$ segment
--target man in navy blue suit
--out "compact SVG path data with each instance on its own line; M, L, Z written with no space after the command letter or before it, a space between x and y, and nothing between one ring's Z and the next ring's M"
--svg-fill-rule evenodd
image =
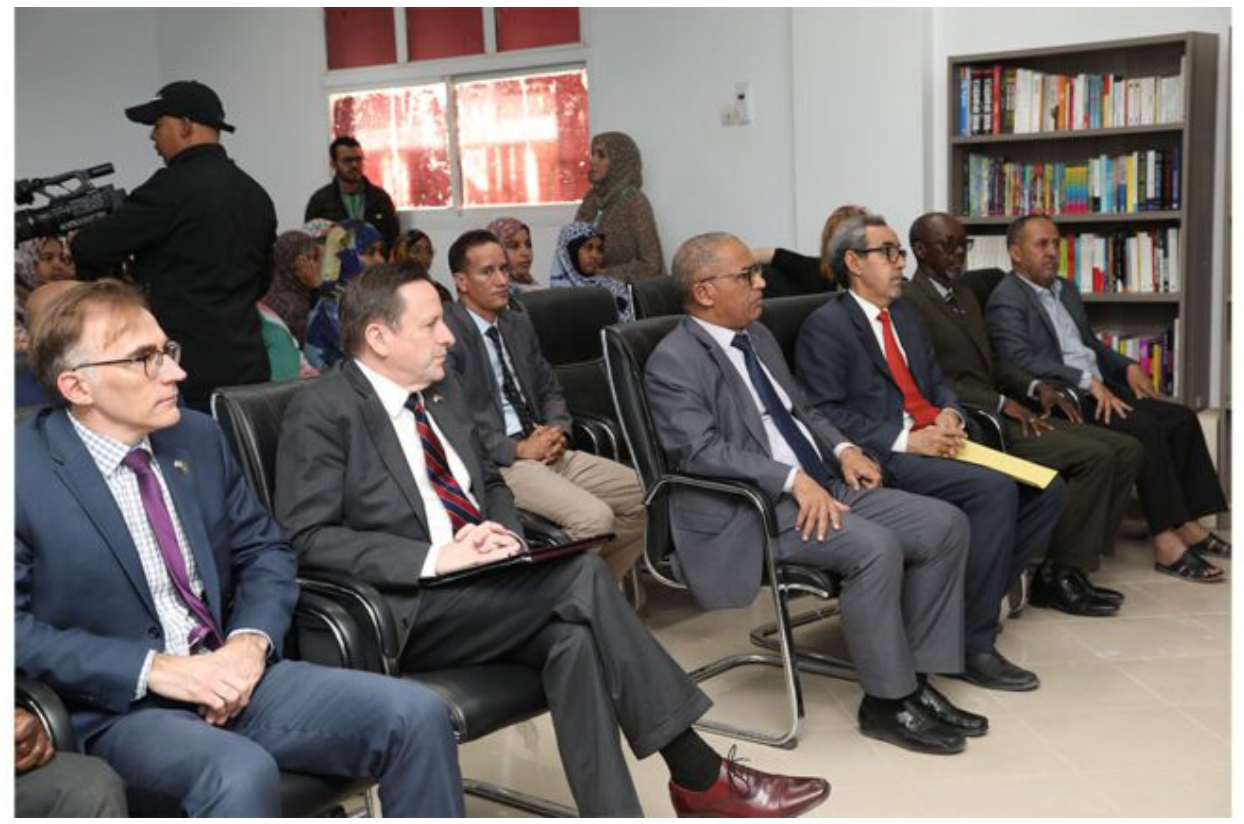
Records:
M971 535L965 577L965 679L984 688L1019 691L1038 688L1037 674L1010 663L995 647L1001 599L1032 558L1045 550L1064 503L1066 486L1059 477L1043 491L1022 487L998 472L951 460L967 437L966 420L953 393L943 382L940 368L915 313L900 300L906 254L896 234L879 215L852 218L840 225L826 250L830 265L844 290L808 318L800 332L796 360L797 378L812 404L852 441L876 455L894 488L941 499L960 507L969 517Z
M464 813L456 751L446 709L432 694L394 679L279 659L297 593L295 556L275 523L252 496L216 425L206 416L178 408L179 346L167 338L137 293L117 281L102 281L73 289L49 305L32 341L32 364L54 406L19 424L16 440L16 664L19 672L51 684L66 701L83 750L106 760L130 787L178 799L187 816L279 816L279 770L377 778L387 816L450 816Z

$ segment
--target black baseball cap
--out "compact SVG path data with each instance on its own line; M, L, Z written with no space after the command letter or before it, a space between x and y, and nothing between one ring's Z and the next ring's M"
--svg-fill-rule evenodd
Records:
M146 125L153 125L161 116L184 117L200 124L231 133L235 131L235 127L225 122L223 108L220 99L210 87L197 81L178 81L166 85L147 103L127 108L124 113L129 120Z

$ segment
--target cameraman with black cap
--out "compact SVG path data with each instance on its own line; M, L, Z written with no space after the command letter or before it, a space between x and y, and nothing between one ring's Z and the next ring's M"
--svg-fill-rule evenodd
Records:
M164 86L151 101L125 110L128 120L153 127L150 136L166 166L133 192L121 210L80 230L72 244L79 279L89 280L113 275L117 266L132 256L134 278L147 294L154 316L169 336L182 345L182 365L189 375L180 388L187 406L208 412L211 391L218 386L267 382L270 372L255 302L267 292L271 280L276 218L273 202L259 184L235 165L219 142L221 131L233 132L216 92L198 81L179 81Z

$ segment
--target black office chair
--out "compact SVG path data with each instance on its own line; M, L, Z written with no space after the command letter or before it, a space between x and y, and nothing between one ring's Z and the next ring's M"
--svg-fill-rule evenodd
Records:
M672 277L660 276L636 281L631 284L631 295L636 319L642 319L683 314L682 296Z
M418 673L400 672L398 636L394 619L382 597L374 588L343 575L316 574L298 579L304 596L317 596L316 610L296 617L291 639L299 656L315 663L365 670L408 679L434 691L447 705L457 741L468 742L542 714L548 709L539 671L521 665L494 663ZM225 432L252 491L272 512L276 454L284 411L301 385L298 381L217 389L212 400L213 413ZM464 778L464 792L539 815L551 817L577 817L575 809L503 787Z
M603 288L553 288L522 293L517 300L534 325L543 355L553 369L573 419L575 448L615 460L622 458L621 438L610 398L601 347L600 329L618 322L617 306L612 294Z
M983 313L993 290L1005 276L1006 272L998 268L986 268L966 271L959 277L958 282L973 292Z
M332 814L339 811L345 801L356 795L364 794L367 815L372 818L375 813L373 793L368 790L375 784L369 777L347 779L286 771L280 775L282 812L285 817L306 818ZM53 689L42 682L18 675L15 679L15 704L35 715L44 727L56 750L77 751L76 738L67 708ZM127 803L131 817L176 817L181 814L178 800L161 794L142 792L127 787Z
M754 507L765 528L764 580L772 592L776 619L772 627L762 627L752 634L753 643L767 646L759 636L773 630L777 652L732 655L705 665L689 673L694 681L702 682L737 667L756 664L782 668L789 710L789 723L783 731L771 733L745 729L720 722L701 721L697 727L731 737L789 749L795 747L804 709L799 670L855 680L851 666L824 656L797 658L787 600L796 594L812 594L826 600L836 597L839 581L817 568L775 562L774 544L777 534L776 516L766 497L758 489L739 482L689 476L671 472L655 432L643 380L645 364L655 347L680 320L676 317L663 317L608 327L602 332L610 384L622 429L643 489L648 518L645 563L657 581L677 589L685 588L673 572L672 557L676 550L670 530L670 487L684 486L740 498Z

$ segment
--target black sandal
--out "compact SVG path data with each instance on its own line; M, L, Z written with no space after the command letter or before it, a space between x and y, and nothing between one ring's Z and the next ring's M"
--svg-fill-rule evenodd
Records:
M1176 562L1166 565L1155 561L1154 566L1155 571L1183 579L1191 582L1206 583L1216 583L1226 580L1222 569L1207 561L1195 552L1192 548L1188 548Z
M1218 536L1211 532L1206 539L1188 547L1201 555L1207 554L1227 558L1231 558L1231 544Z

